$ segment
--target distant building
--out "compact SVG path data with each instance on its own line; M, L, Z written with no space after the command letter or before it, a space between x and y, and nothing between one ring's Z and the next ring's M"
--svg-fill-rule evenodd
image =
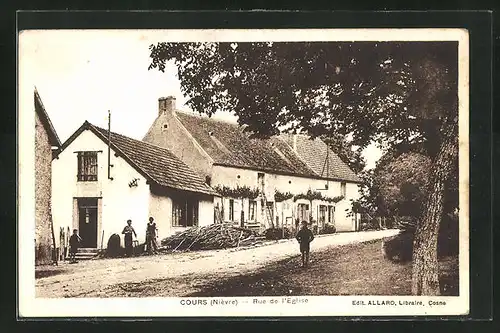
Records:
M151 215L156 221L160 239L191 226L213 224L213 204L215 192L203 179L167 149L111 132L108 139L108 131L86 122L62 145L61 150L53 162L53 197L56 204L53 210L55 230L78 229L82 240L82 247L91 249L106 248L109 237L113 234L119 234L123 242L121 232L129 218L137 233L139 242L144 243L147 220ZM108 141L110 149L110 173L108 176ZM58 239L58 247L63 245Z
M206 117L177 111L174 97L159 98L159 107L158 116L145 136L143 140L166 148L197 172L213 187L218 190L222 197L215 200L215 219L242 224L248 227L255 227L260 229L284 225L294 227L301 220L309 221L319 229L323 228L326 223L334 224L338 231L354 231L359 229L359 216L351 212L351 200L359 197L359 186L361 179L320 139L311 140L303 135L282 135L268 139L251 138L240 126Z
M34 95L35 121L35 228L35 262L37 265L44 264L48 264L52 262L53 235L52 230L51 197L51 164L54 150L60 149L61 143L41 100L39 93L35 88Z

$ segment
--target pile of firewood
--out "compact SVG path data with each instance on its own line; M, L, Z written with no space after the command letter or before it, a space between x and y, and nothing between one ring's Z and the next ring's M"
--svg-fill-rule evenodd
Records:
M230 224L220 223L222 224L213 224L201 227L193 227L179 233L173 235L162 240L160 250L168 251L209 250L231 248L252 244L255 242L256 236L254 232L248 229L237 227Z

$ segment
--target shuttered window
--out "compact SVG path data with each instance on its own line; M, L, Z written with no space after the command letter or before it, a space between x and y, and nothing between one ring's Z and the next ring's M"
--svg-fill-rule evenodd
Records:
M234 201L233 199L229 199L229 221L234 221Z
M327 210L327 206L323 205L320 205L319 208L319 216L318 218L320 223L323 224L326 222Z
M335 207L333 206L328 206L328 223L334 224L334 217Z
M97 152L89 151L84 152L78 152L77 161L78 159L78 172L77 177L78 181L97 181L98 163L97 156Z
M249 208L248 219L249 221L253 221L255 220L255 216L257 204L257 202L253 200L250 200L249 203Z

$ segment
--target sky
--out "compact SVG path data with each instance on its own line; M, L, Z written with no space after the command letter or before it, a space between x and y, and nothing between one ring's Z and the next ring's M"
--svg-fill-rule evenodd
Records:
M73 31L63 30L21 32L19 37L20 85L29 81L38 91L47 112L62 142L66 140L86 120L95 125L106 128L108 123L108 109L111 113L111 131L141 140L157 116L158 110L158 97L176 96L177 108L186 111L191 111L185 104L186 98L181 91L176 69L173 64L168 65L164 73L155 69L147 70L150 63L149 45L169 40L168 31L119 31L107 32L87 30ZM381 155L380 150L371 144L363 153L367 163L367 168L372 168ZM220 112L212 117L236 123L235 116Z

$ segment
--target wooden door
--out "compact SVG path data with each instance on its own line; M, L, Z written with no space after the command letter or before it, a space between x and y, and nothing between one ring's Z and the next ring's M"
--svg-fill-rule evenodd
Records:
M80 246L83 248L97 248L97 229L98 211L97 198L82 198L78 200L79 228L79 234L82 239Z

